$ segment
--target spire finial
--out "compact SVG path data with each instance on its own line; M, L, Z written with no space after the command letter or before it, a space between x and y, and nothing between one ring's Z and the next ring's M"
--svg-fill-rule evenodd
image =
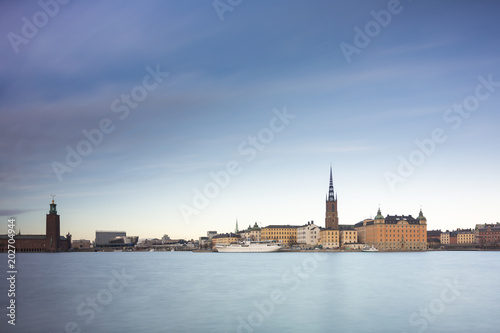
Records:
M332 167L331 165L330 168L330 174L329 189L327 201L335 201L335 197L333 184Z
M54 197L57 195L52 195L51 193L52 199L52 204L54 204Z

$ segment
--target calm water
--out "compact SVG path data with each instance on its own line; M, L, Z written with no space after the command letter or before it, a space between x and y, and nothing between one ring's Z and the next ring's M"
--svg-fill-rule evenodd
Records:
M498 308L500 301L500 252L360 253L289 253L247 254L146 252L142 253L93 253L17 254L18 269L16 303L17 317L15 328L7 324L6 305L8 286L4 277L0 284L2 313L0 332L253 332L500 332L500 318ZM2 265L2 277L6 274L6 264ZM6 263L6 256L2 255L0 260Z

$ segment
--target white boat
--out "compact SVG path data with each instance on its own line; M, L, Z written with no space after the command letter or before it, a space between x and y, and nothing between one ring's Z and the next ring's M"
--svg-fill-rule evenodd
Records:
M373 245L371 247L365 246L362 250L362 252L378 252L378 248L377 250Z
M272 242L264 242L246 241L242 243L234 243L227 245L218 244L215 249L219 252L228 253L254 253L275 252L280 250L282 246L278 243Z

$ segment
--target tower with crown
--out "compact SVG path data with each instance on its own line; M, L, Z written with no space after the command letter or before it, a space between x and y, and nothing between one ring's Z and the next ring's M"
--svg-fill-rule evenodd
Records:
M339 225L338 216L337 197L334 191L333 182L332 171L332 167L330 167L330 175L329 190L326 199L326 203L325 226L326 229L333 229L337 230Z
M46 215L46 251L51 252L55 252L59 250L60 246L60 216L57 214L56 205L53 197L50 207L49 214Z

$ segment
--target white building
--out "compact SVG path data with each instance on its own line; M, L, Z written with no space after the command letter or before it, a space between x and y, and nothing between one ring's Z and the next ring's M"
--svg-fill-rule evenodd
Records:
M318 243L320 236L320 227L316 225L315 225L313 221L309 222L305 225L297 228L297 243L302 244L304 244L309 247L314 247L319 244Z

